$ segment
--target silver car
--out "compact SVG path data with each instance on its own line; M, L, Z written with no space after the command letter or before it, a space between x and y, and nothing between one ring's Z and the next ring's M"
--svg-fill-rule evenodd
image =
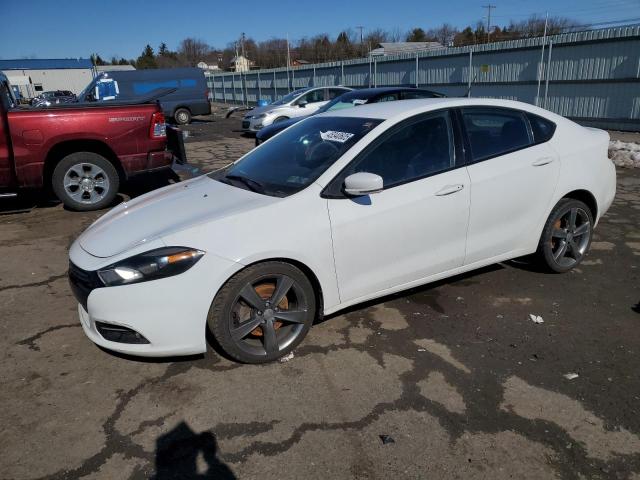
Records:
M266 106L254 108L247 113L243 119L242 124L242 130L248 132L255 132L270 124L296 117L304 117L316 112L321 107L331 100L352 89L347 87L337 86L335 87L311 87L294 91L285 96L281 99Z

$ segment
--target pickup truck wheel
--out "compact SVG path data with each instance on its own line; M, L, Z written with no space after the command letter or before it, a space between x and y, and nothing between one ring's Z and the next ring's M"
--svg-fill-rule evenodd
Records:
M185 125L190 123L191 121L191 114L189 110L185 108L178 108L174 113L174 119L178 125Z
M57 197L69 209L80 211L98 210L106 207L112 203L118 191L119 185L119 176L114 166L106 159L100 155L92 152L77 152L64 157L55 167L52 177L52 188Z

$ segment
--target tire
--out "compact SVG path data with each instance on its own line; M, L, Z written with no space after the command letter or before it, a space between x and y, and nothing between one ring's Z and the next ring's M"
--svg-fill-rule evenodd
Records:
M316 312L315 292L309 280L301 270L287 262L271 261L250 266L234 275L217 294L210 308L207 321L208 326L215 339L227 355L240 362L254 364L270 362L291 352L305 337L315 318ZM273 306L269 301L278 301L277 305ZM277 295L279 291L284 291L284 296Z
M536 255L540 264L551 272L564 273L569 271L580 264L588 252L593 237L593 215L590 209L584 202L569 198L563 198L556 205L551 212L545 224L539 243Z
M173 117L176 123L180 125L185 125L190 123L192 118L191 112L186 108L181 107L175 110Z
M101 155L91 152L77 152L66 156L55 167L52 177L52 189L59 200L69 209L79 211L99 210L108 206L112 203L119 189L119 176L113 164Z
M280 116L273 120L275 121L271 122L274 124L282 121L289 120L289 117L284 116Z

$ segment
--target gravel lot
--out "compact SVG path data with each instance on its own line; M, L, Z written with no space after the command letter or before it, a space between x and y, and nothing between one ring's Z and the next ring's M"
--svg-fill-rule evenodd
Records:
M640 170L619 170L617 199L597 230L591 253L581 267L566 275L549 275L514 261L349 309L316 325L290 362L258 366L232 364L212 350L203 356L181 359L143 360L117 356L94 346L82 333L66 278L67 250L74 238L103 212L72 213L55 204L34 206L29 199L6 205L0 218L0 307L1 319L0 478L258 478L263 479L342 478L603 478L640 479ZM240 136L238 119L215 115L190 125L187 146L192 165L206 171L232 161L253 145L253 139ZM136 180L126 188L131 197L178 178L169 174ZM541 315L545 323L532 323L529 314ZM571 380L564 377L570 372L580 375Z

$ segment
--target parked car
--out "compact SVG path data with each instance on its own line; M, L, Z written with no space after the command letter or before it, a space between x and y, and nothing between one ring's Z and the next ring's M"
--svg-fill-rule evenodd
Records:
M92 341L110 350L145 356L181 355L205 352L207 326L226 353L241 362L256 363L271 361L288 353L300 343L315 319L361 302L532 253L552 272L566 272L579 265L588 251L595 226L612 203L616 186L615 169L607 154L609 134L584 126L529 104L505 100L442 98L380 103L324 113L300 122L258 147L225 169L156 191L116 207L88 228L71 246L69 276L77 300L82 329Z
M370 88L350 91L345 93L329 102L312 114L313 115L330 111L343 109L371 103L411 99L432 98L440 98L446 96L442 94L428 90L408 87L381 87L379 88ZM256 133L255 144L258 145L288 127L307 117L297 117L274 123L261 129Z
M159 102L166 117L172 119L178 124L182 125L190 123L193 116L198 115L208 115L212 112L209 100L209 92L203 70L199 68L168 68L166 69L150 69L123 71L110 71L104 72L95 78L83 91L79 96L81 102L124 100L134 100L142 96L146 96L159 89L175 88L176 90L162 97Z
M249 111L244 117L242 121L242 130L246 132L255 132L266 126L296 117L305 117L312 114L327 103L335 98L352 89L347 87L335 86L337 87L315 87L300 89L292 92L277 101L263 107L257 107Z
M93 210L103 208L111 204L118 191L119 185L131 175L147 171L171 167L174 155L168 150L164 115L154 98L142 99L137 103L115 102L110 105L69 103L56 105L44 110L17 106L6 76L0 75L0 197L14 197L23 188L51 188L57 197L69 208L75 210Z
M70 91L66 90L57 90L55 91L48 91L44 92L37 96L31 99L30 104L35 107L48 106L54 104L65 103L69 103L77 101L76 95Z

